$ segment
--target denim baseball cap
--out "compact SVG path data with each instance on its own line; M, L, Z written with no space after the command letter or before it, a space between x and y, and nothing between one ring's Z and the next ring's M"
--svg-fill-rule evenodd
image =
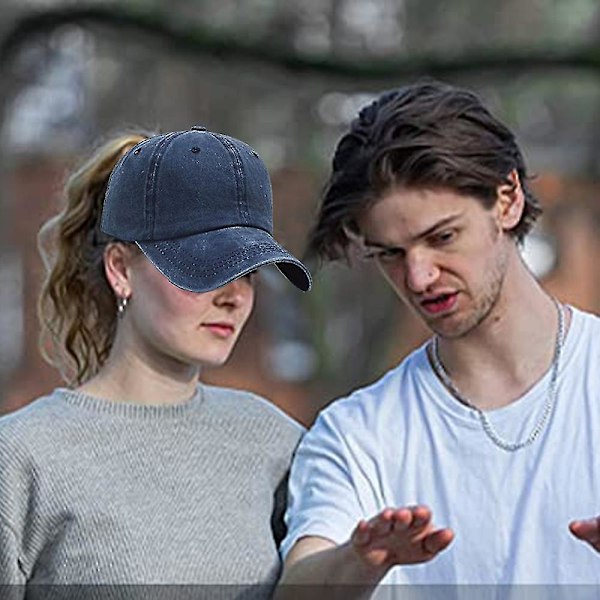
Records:
M213 290L264 265L275 264L284 276L303 292L311 288L311 276L306 267L273 239L272 198L270 179L264 163L251 147L240 140L196 126L190 129L152 137L139 143L122 157L111 174L104 202L101 224L102 231L123 241L135 242L159 271L178 287L196 292Z

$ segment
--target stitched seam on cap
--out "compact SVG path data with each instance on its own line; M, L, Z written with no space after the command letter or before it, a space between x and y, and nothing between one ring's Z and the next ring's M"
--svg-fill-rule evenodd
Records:
M147 222L149 226L149 234L152 238L155 234L154 227L155 220L156 202L155 196L156 190L156 182L161 158L172 140L184 132L174 132L165 136L157 145L151 160L151 171L146 182L146 186L145 203L146 201L145 211Z
M201 276L210 275L215 275L224 268L230 268L239 264L248 259L272 250L281 251L280 247L275 244L268 244L256 244L252 245L251 249L244 248L231 254L226 258L214 263L210 267L202 269L196 269L196 263L184 266L179 262L175 262L156 244L153 245L173 268L182 273L188 273L193 272Z
M231 155L233 165L236 177L237 203L241 219L247 224L249 223L249 213L246 196L246 179L242 161L237 147L226 137L216 133L215 135Z

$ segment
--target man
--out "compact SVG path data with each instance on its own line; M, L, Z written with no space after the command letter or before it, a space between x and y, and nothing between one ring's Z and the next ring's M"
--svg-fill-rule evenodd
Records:
M595 432L600 430L600 319L558 302L543 290L522 261L518 246L542 211L530 190L524 160L512 133L492 116L472 92L428 81L384 94L362 111L336 149L331 176L310 242L311 250L328 259L346 258L353 247L374 262L393 289L430 328L434 337L379 380L324 409L298 449L290 481L289 533L281 549L286 559L281 591L285 596L286 584L357 583L360 587L346 589L346 597L367 593L379 583L418 584L600 584L600 527L600 460L596 458Z

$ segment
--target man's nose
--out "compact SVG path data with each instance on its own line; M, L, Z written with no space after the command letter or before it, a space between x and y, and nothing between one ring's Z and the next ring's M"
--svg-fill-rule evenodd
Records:
M425 293L439 277L439 269L435 263L426 254L418 253L413 254L408 253L406 257L406 266L405 276L407 288L414 293Z

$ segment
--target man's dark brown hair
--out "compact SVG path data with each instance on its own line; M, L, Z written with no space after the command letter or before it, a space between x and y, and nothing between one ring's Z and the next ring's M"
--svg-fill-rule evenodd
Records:
M435 81L421 82L384 93L363 109L352 123L349 132L341 138L334 153L332 173L326 186L316 223L309 237L308 254L331 260L347 257L349 241L344 229L353 226L357 217L393 186L445 188L477 198L487 207L493 206L499 185L512 183L508 176L513 170L517 172L525 197L525 207L521 220L511 232L519 242L524 238L541 212L540 204L527 187L528 177L523 157L511 131L491 115L474 93Z

